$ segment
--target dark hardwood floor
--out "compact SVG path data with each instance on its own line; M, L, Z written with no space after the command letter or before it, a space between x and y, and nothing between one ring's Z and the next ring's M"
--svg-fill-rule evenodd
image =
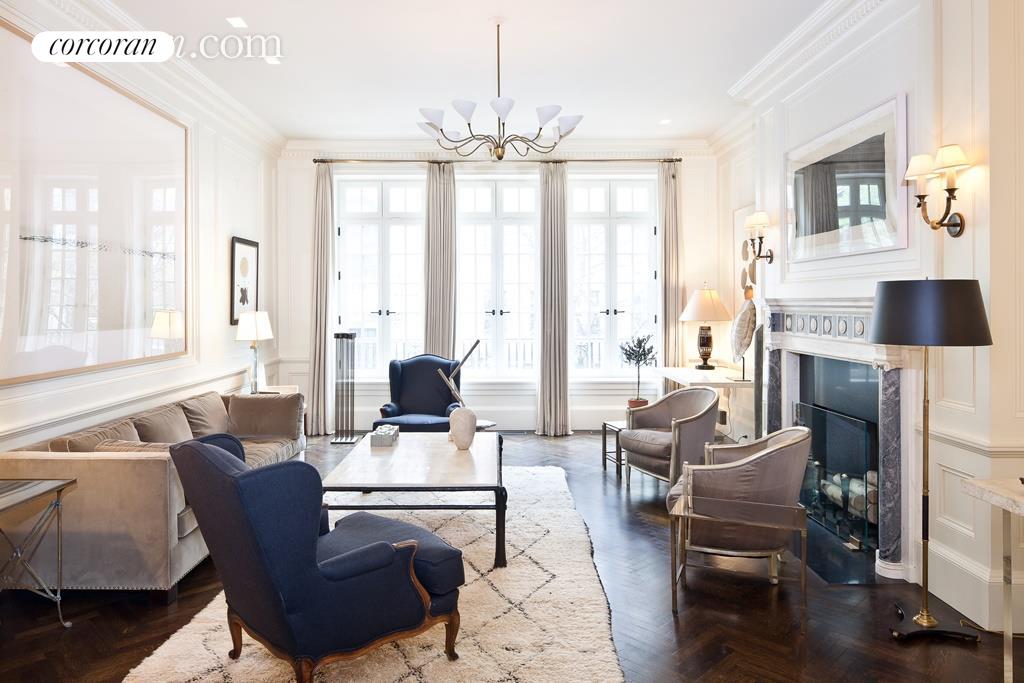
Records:
M768 584L765 568L757 561L732 561L743 569L761 572L763 577L746 577L716 568L689 568L689 588L681 599L679 618L672 618L669 593L668 521L664 505L665 485L635 473L630 492L611 470L604 474L599 461L600 437L591 433L556 439L509 433L505 441L506 465L553 465L565 468L577 507L587 523L594 546L594 558L609 599L615 643L628 681L712 680L733 681L799 680L994 681L1001 679L1001 639L987 633L979 646L950 643L895 643L886 628L894 617L892 606L897 598L915 606L918 587L894 581L865 586L829 585L813 574L809 578L806 633L801 636L799 584L791 581L774 588ZM158 604L145 594L90 591L67 592L64 602L65 616L75 624L67 631L58 625L52 605L27 592L0 593L0 681L117 681L206 605L221 590L215 568L208 559L181 581L178 601L171 605ZM306 458L324 474L343 458L348 447L331 447L325 439L313 439ZM797 562L786 562L784 575L797 577ZM514 491L508 506L515 506Z

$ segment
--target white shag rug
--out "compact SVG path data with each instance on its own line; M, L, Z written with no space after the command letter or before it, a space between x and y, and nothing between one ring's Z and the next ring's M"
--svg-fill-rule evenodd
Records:
M494 569L494 511L419 511L384 513L428 528L464 552L466 583L458 598L462 624L455 647L461 658L450 663L443 653L444 625L438 625L419 636L383 646L354 661L326 665L317 671L316 681L360 681L403 682L448 681L525 683L535 681L622 681L623 677L611 635L609 606L592 558L592 548L587 529L575 507L562 469L555 467L505 467L503 480L508 491L507 534L508 567ZM126 682L292 681L291 665L271 655L245 633L240 659L230 660L231 641L226 622L226 603L222 592L187 625L177 632L127 676ZM493 502L493 495L449 493L427 494L332 494L328 500L337 503L354 499L368 504L393 500L425 502Z

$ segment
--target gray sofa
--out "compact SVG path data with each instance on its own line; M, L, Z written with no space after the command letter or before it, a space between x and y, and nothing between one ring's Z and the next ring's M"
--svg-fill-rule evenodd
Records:
M226 395L210 392L30 445L15 451L0 454L0 478L77 478L77 486L64 497L63 524L63 584L64 588L150 590L173 591L178 581L209 554L168 453L168 445L217 432L234 433L244 444L248 465L258 467L302 456L304 449L302 394L268 395ZM46 502L41 500L34 506L24 506L0 515L0 527L17 539L24 536ZM32 564L51 587L56 585L56 535L50 531L42 543Z

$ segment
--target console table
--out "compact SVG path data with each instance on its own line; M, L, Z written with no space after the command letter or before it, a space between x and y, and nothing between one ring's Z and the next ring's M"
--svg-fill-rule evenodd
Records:
M10 547L10 554L0 567L0 590L23 587L55 603L60 623L67 629L72 623L64 620L61 608L62 570L62 499L64 492L76 484L76 479L57 480L47 479L0 479L0 513L20 507L40 498L52 496L51 500L40 514L30 531L20 542L16 544L0 527L0 538ZM56 518L57 568L56 592L50 589L30 564L50 525ZM23 571L30 576L35 585L23 585L19 579Z
M1011 533L1011 521L1013 515L1024 516L1024 484L1018 479L992 479L988 480L970 479L961 482L963 493L986 502L1002 510L1002 566L1003 588L1003 665L1004 681L1013 682L1013 642L1012 555L1014 544Z

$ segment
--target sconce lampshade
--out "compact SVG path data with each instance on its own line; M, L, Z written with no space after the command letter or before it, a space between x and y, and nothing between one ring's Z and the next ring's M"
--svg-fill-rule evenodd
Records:
M727 321L733 318L723 304L717 291L706 286L693 293L679 319L681 321L700 321L704 322L717 321Z
M241 341L256 341L273 339L273 335L267 311L250 311L240 313L236 335L236 340Z
M934 172L954 171L968 168L970 164L965 154L958 144L953 144L940 147L935 156Z
M748 216L745 220L745 227L749 234L755 237L763 236L770 224L770 219L766 211L756 211Z
M184 337L184 328L183 319L180 311L176 310L156 310L154 313L154 318L150 333L150 337L156 339L180 339Z
M937 175L934 168L933 157L929 154L918 154L911 157L903 180L908 181L924 178L933 177Z

